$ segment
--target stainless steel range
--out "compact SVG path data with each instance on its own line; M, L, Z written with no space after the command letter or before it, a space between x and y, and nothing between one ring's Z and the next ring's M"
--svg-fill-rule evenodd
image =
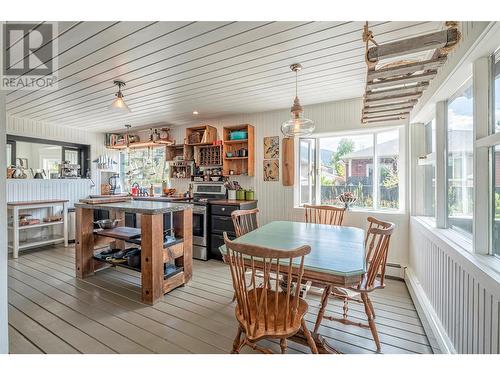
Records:
M226 199L226 189L222 182L193 182L193 198L190 202L194 204L193 209L193 258L204 260L208 260L209 232L208 228L209 208L209 203L211 200L222 199Z

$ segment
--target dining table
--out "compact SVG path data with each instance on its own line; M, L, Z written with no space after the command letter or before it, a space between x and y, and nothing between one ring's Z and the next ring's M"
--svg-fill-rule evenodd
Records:
M276 249L287 251L291 251L306 244L311 247L311 251L304 259L304 268L303 281L320 288L327 289L323 295L312 335L320 353L340 353L322 337L319 331L322 318L327 305L330 292L334 287L348 287L359 283L366 270L364 241L365 231L359 228L346 226L339 226L289 221L272 221L234 240L237 243ZM307 345L304 333L300 331L289 339ZM224 257L226 250L225 246L221 246L220 250ZM296 259L296 265L298 268L300 260Z

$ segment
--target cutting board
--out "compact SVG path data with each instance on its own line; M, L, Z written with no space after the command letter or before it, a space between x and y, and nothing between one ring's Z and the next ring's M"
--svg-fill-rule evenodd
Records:
M141 228L123 227L117 227L113 229L97 230L94 233L101 236L109 237L117 239L126 241L132 239L137 238L141 236Z
M96 198L80 199L81 204L82 203L91 204L99 204L110 203L125 202L130 200L131 198L127 196L121 196L117 197L101 198Z

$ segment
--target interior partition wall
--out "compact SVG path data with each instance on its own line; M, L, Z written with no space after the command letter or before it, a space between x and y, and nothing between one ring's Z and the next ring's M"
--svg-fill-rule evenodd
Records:
M0 353L8 353L8 320L7 277L7 222L6 191L6 168L0 168L0 212L3 214L0 214ZM6 140L6 119L5 94L0 90L0 144L5 144ZM0 165L6 165L6 152L0 152Z

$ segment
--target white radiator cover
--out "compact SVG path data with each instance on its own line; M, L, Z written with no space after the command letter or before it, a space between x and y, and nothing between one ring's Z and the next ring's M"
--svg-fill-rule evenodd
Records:
M424 222L417 218L410 218L410 247L407 280L409 287L416 298L415 303L419 304L427 320L440 347L443 352L500 354L500 275L481 263L494 260L470 253L454 245L452 241L444 239L438 230L429 228Z

